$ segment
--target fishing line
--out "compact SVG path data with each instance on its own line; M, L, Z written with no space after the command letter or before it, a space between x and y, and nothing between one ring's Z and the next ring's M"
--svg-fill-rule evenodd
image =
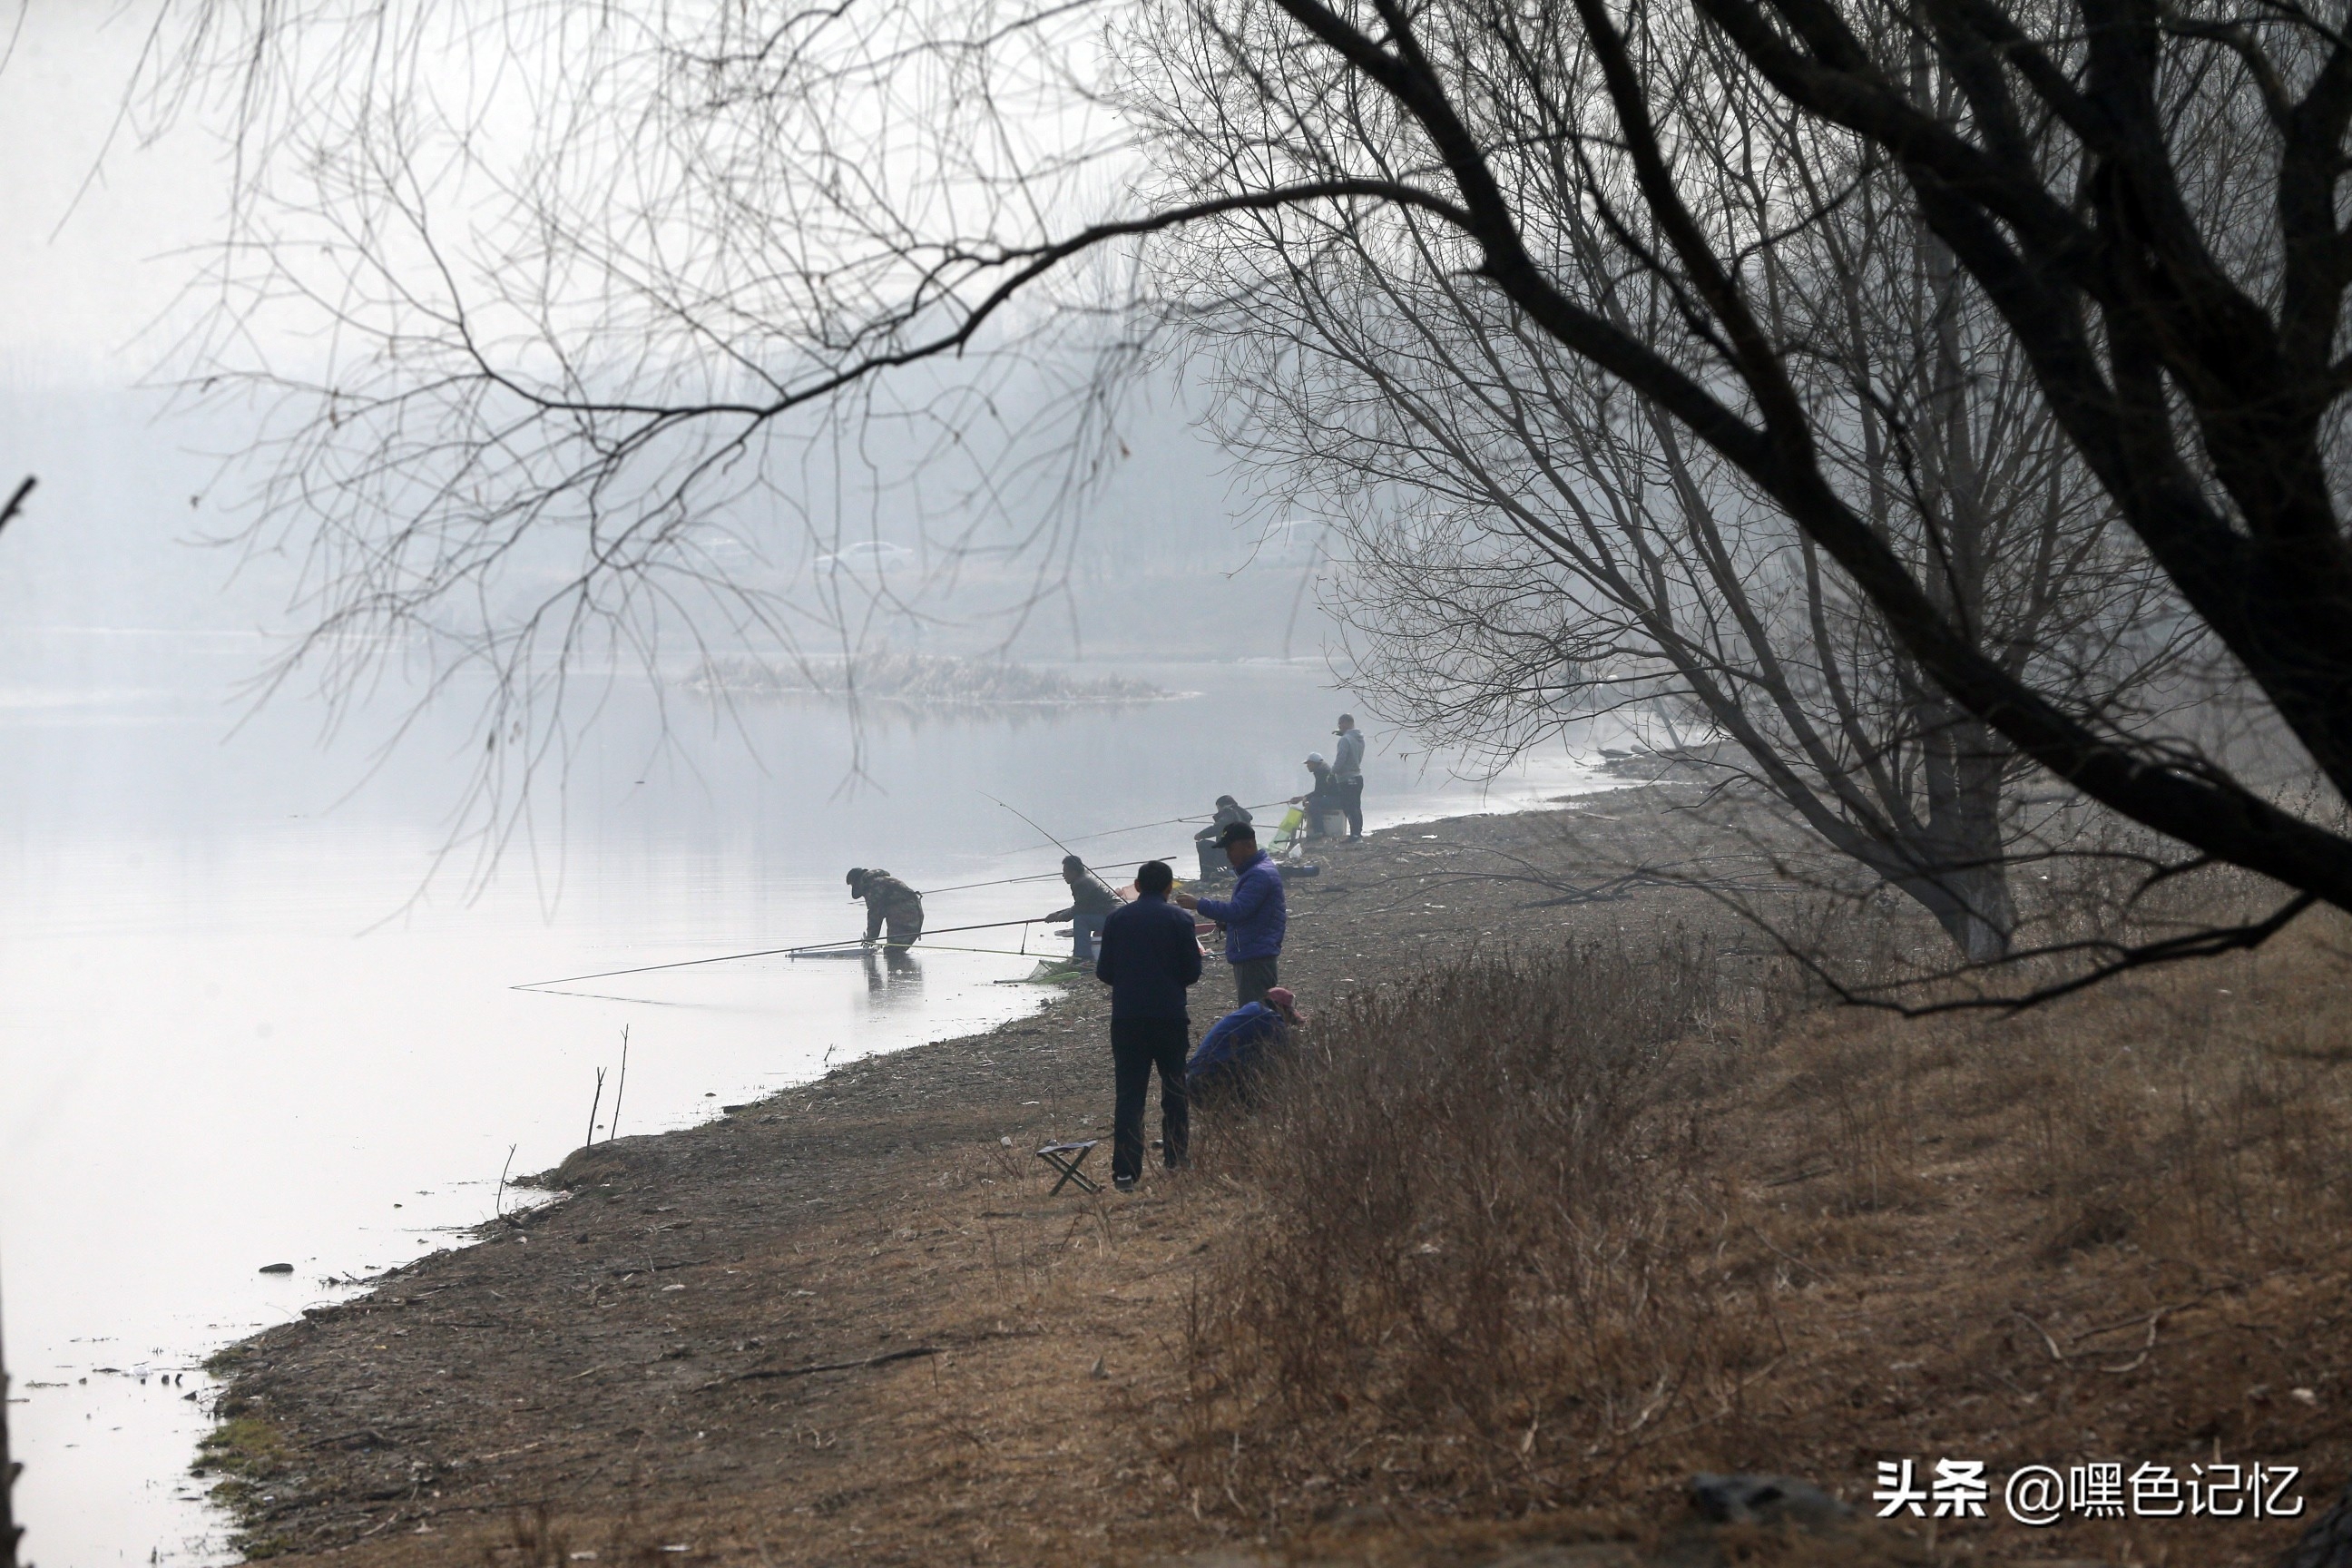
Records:
M852 944L831 943L810 943L793 946L667 963L518 984L509 988L520 991L535 990L606 978L769 956L785 956ZM1071 842L1083 842L1140 831L1152 827L1212 820L1196 815L1168 819L1076 837ZM940 893L1036 881L1060 880L1060 873L1042 873L1032 876L1001 879L928 890ZM1030 816L983 791L976 791L1044 836L1050 844L1066 854L1073 854L1066 843L1054 837ZM998 921L941 929L938 934L950 934L966 931L995 929L1040 923L1033 920ZM1271 809L1274 805L1289 804L1285 800L1244 807L1252 811ZM975 952L1001 952L1012 956L1033 956L1024 949L1017 953L1008 950L961 950ZM1128 862L1114 862L1113 868L1127 866ZM1096 868L1087 867L1091 874Z
M816 942L654 964L518 984L509 989L527 990L582 983L592 980L768 956L787 955L863 944L855 938L850 942ZM954 928L941 928L936 934L951 934L967 931L996 929L1036 923L1034 919L983 922Z
M982 791L975 791L987 799L1007 810L1042 835L1055 847L1062 849L1066 856L1077 860L1084 866L1083 858L1076 856L1065 844L1034 820L1002 800ZM1092 868L1087 867L1087 870L1091 873Z
M528 987L539 994L611 1001L628 1005L662 1006L759 1014L764 1009L729 1004L676 1002L603 994ZM924 951L1040 959L1055 963L1051 955L1019 950L990 949L920 942L889 950L894 952ZM789 955L796 959L850 959L873 956L877 950L862 944L835 950L797 952ZM559 983L539 983L543 988Z
M1061 872L1041 873L936 888L926 888L920 890L926 897L935 894L1022 883L1061 880ZM1108 863L1114 867L1140 867L1145 861ZM1117 829L1121 832L1141 829ZM1019 852L1008 850L1007 855Z
M1208 822L1213 820L1213 816L1192 815L1097 832L1090 835L1076 836L1070 842L1087 842L1107 837L1121 836L1158 826ZM1245 805L1243 809L1252 811L1270 810L1276 806L1292 804L1287 796L1278 801ZM1066 845L1047 835L1048 839L1057 847L1062 847L1068 852ZM1043 834L1044 829L1024 816L1024 820ZM1020 853L1016 850L1005 853Z
M1048 955L1029 952L1022 950L988 949L918 942L904 945L880 944L869 949L862 942L854 949L835 949L801 952L791 955L797 959L864 956L873 952L931 951L1036 958Z
M657 1001L604 994L551 990L539 993L544 994L603 1000L636 1005L697 1008L710 1008L720 1005L711 1004ZM512 989L525 989L520 985Z

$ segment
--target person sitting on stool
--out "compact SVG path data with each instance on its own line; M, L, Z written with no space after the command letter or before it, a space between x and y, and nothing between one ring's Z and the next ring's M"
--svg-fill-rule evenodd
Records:
M1326 818L1342 815L1345 805L1345 793L1333 769L1318 752L1309 752L1304 763L1314 782L1310 793L1291 799L1291 804L1303 805L1306 820L1307 837L1311 839L1330 837Z
M1231 868L1218 847L1219 837L1227 826L1236 823L1247 825L1253 822L1251 813L1228 794L1218 797L1212 824L1195 833L1196 850L1199 857L1201 879L1231 875Z

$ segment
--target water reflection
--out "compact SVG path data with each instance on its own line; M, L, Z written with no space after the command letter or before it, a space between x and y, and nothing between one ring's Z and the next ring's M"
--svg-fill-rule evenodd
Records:
M869 995L878 1006L913 1007L922 1004L922 963L912 952L893 943L864 948L862 955Z

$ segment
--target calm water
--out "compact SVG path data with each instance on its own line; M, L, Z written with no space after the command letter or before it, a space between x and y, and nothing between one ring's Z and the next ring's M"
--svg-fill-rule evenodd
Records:
M79 632L0 638L0 785L10 805L0 841L0 1237L26 1550L44 1568L224 1560L224 1529L184 1469L205 1425L196 1363L219 1345L348 1290L347 1281L449 1245L492 1211L500 1168L542 1170L583 1141L597 1067L617 1068L624 1026L631 1040L623 1134L681 1126L837 1061L985 1026L1037 1005L1037 992L1002 984L1033 962L1011 953L931 952L912 974L878 981L859 963L761 961L595 983L593 997L515 992L517 982L846 935L863 929L840 881L848 864L883 865L925 889L1055 869L1059 852L980 792L1000 795L1104 862L1189 852L1189 827L1109 830L1202 810L1221 791L1260 802L1305 787L1296 758L1328 745L1337 698L1319 668L1281 664L1119 668L1195 696L1143 707L1003 716L877 713L867 721L865 783L848 783L853 735L840 712L806 700L744 704L740 737L698 699L669 694L668 744L651 689L624 685L572 769L563 820L509 858L481 897L425 882L470 735L425 733L369 776L370 720L322 750L310 711L287 701L232 736L224 693L260 658L251 640ZM1484 791L1376 732L1366 799L1374 825L1591 785L1566 753ZM934 895L934 928L1033 914L1055 907L1052 882ZM942 940L1017 948L1018 931Z

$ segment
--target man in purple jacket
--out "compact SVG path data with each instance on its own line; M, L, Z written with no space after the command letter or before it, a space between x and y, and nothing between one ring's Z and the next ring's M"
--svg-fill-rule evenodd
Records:
M1236 882L1231 898L1202 900L1180 893L1176 902L1223 926L1226 932L1225 955L1234 973L1238 1006L1262 1000L1278 984L1277 963L1286 926L1286 893L1279 870L1269 856L1258 848L1254 829L1248 823L1228 825L1218 839L1236 872Z

